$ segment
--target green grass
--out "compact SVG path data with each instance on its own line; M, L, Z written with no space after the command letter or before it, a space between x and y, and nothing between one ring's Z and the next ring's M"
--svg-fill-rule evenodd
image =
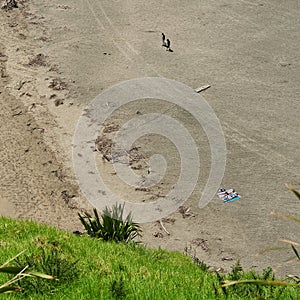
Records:
M124 209L125 204L114 204L110 210L107 206L103 211L100 218L97 209L93 208L94 216L93 216L86 212L83 214L78 213L79 218L87 233L91 237L98 238L107 241L128 242L139 236L140 236L141 230L139 224L133 222L131 212L125 219L123 216Z
M254 293L259 293L266 299L300 299L299 289L294 287L277 287L261 286L257 289L249 289L249 285L226 288L224 294L219 280L232 279L232 274L221 278L199 266L188 257L180 253L149 249L132 243L127 244L111 242L106 242L86 236L79 236L29 221L18 221L0 217L0 265L26 248L26 255L38 254L41 249L49 252L54 251L58 252L64 260L73 262L79 260L76 265L79 270L79 275L68 282L55 286L55 290L43 295L31 292L26 294L19 293L5 294L5 299L85 299L261 299ZM251 272L246 273L239 271L238 279L253 279ZM0 274L0 284L6 282L10 277L5 274Z

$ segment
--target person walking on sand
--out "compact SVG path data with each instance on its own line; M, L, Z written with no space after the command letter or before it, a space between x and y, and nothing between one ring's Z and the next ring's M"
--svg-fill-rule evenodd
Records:
M166 41L166 51L171 51L170 46L170 41L168 38Z
M162 46L165 47L166 45L165 39L165 35L166 34L162 33Z

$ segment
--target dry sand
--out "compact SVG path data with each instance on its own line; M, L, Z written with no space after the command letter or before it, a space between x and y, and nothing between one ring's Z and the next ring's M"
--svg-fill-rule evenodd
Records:
M190 116L181 110L155 103L149 105L142 101L126 108L122 113L113 117L111 121L121 125L139 110L141 114L170 108L170 115L181 121L191 132L199 146L202 166L199 184L185 206L190 207L191 214L185 217L178 211L163 222L170 235L166 234L158 223L145 224L143 240L151 246L181 251L187 248L189 252L215 267L227 270L238 258L246 268L261 269L270 265L280 274L293 273L293 265L284 262L293 255L289 250L285 251L259 254L262 249L282 245L275 241L280 237L299 240L298 229L293 223L270 215L271 211L297 214L300 205L284 185L285 181L294 184L299 182L300 159L299 161L300 125L298 100L300 95L299 84L299 43L298 39L300 4L295 0L240 1L190 1L144 1L106 1L78 0L30 1L22 0L18 9L0 12L1 30L0 52L1 74L0 82L1 120L1 141L0 210L1 214L18 218L32 219L72 231L81 229L76 213L91 207L80 193L72 168L72 141L76 123L85 106L104 89L124 80L146 76L161 76L174 79L194 88L210 83L211 88L202 93L219 118L225 134L227 149L227 163L222 185L235 188L242 196L241 200L225 205L216 197L205 209L198 209L198 200L209 171L210 156L206 138L200 128L195 128ZM167 161L175 162L165 181L165 186L169 187L178 174L178 157L170 144L156 137L138 141L146 156L157 150L167 156ZM147 191L133 191L115 180L114 176L106 175L107 183L114 185L117 192L134 199L151 199L166 190L157 188ZM161 46L161 31L171 38L173 53L165 51ZM110 165L99 158L98 164L104 174L111 174Z

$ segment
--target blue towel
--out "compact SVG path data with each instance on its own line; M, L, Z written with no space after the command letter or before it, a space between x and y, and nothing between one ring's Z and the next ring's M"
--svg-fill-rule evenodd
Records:
M232 198L229 200L224 200L224 203L228 203L232 202L241 198L240 196L235 196L237 197Z

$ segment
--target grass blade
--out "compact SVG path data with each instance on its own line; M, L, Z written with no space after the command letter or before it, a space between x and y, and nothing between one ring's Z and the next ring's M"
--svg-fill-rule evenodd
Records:
M298 191L292 186L288 184L286 184L287 188L290 190L296 195L299 200L300 200L300 192Z
M37 277L45 279L53 280L57 279L53 276L49 275L39 272L35 271L31 271L26 273L25 272L25 276L27 273L28 275Z
M298 259L299 261L300 259L300 257L298 252L293 244L291 244L291 246L294 252Z
M23 291L23 289L19 287L15 286L7 286L5 287L0 287L0 294L3 293L19 292Z
M15 274L15 275L23 271L24 268L23 267L11 266L9 267L0 267L0 272L4 273Z
M278 241L286 243L292 245L296 246L300 246L300 244L299 243L284 239L278 239Z
M286 250L290 248L286 247L269 247L271 248L266 248L261 250L260 252L259 250L259 254L263 254L271 251Z
M290 215L278 213L276 212L271 212L271 215L275 215L282 218L286 218L300 223L300 219L296 217Z
M11 261L15 260L15 259L26 251L26 249L22 251L12 258L7 261L1 266L0 267L3 267L10 263Z
M287 282L280 281L264 280L226 280L222 282L222 287L226 287L235 285L240 284L250 284L263 285L267 285L284 286L294 286L300 288L300 286L296 284Z

